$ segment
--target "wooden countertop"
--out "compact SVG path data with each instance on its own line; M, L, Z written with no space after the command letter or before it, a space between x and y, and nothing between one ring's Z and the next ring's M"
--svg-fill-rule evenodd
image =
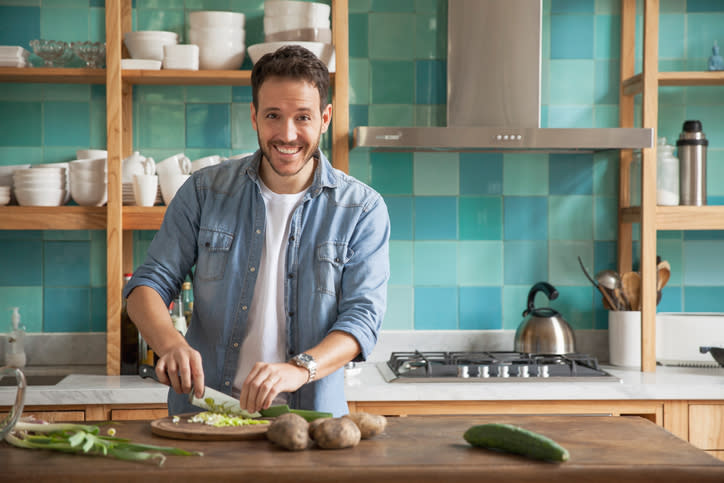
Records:
M168 457L163 467L96 457L86 457L46 451L15 448L4 442L0 443L0 464L3 482L25 481L80 482L146 481L179 483L184 481L313 482L430 482L479 481L482 476L486 481L505 482L577 481L596 482L719 482L724 481L724 463L665 431L646 419L634 417L562 416L425 416L390 418L386 432L376 438L362 442L355 448L340 450L311 449L299 452L282 450L267 441L212 442L165 439L151 434L149 422L125 422L115 425L117 436L148 443L173 446L205 452L203 457ZM488 422L507 422L538 432L554 439L570 451L570 461L559 464L532 460L518 456L472 447L463 440L462 433L472 425Z

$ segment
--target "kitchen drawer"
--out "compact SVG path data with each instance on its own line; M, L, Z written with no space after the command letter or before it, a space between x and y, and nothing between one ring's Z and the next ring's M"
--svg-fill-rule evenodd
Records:
M168 409L164 407L165 408L149 408L127 409L111 409L111 420L115 421L126 420L152 420L162 418L168 416Z
M34 416L34 418L50 422L78 422L85 421L85 412L81 410L70 410L66 411L22 411L22 417ZM4 418L8 413L8 411L0 412L0 418Z
M709 450L724 450L724 404L689 404L689 442L700 449Z

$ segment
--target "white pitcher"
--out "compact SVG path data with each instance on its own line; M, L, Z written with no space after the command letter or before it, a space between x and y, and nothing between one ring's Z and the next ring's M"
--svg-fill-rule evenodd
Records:
M122 161L122 183L133 183L134 175L139 174L155 174L156 169L156 165L153 159L142 156L139 152L134 152L133 154Z

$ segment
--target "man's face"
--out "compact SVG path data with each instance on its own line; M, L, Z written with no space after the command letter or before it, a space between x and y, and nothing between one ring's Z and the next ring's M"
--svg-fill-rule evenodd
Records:
M305 81L274 77L266 80L261 86L258 93L258 112L251 103L251 119L253 127L257 132L259 145L265 160L277 176L286 177L301 176L310 177L314 164L308 164L318 147L322 133L327 131L331 117L331 105L327 105L321 114L319 93L315 86Z

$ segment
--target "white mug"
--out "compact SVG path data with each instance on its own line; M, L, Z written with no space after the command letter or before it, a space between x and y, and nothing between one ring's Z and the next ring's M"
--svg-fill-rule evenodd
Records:
M158 185L158 176L151 174L135 174L133 180L133 189L136 206L153 206L157 197Z
M162 179L165 175L178 174L186 175L191 173L191 160L182 153L178 153L163 160L156 164L156 171Z
M122 160L122 183L132 183L136 174L155 174L156 170L156 165L153 159L142 156L139 152L132 153L134 154Z
M189 174L174 174L170 175L159 177L159 181L162 197L165 204L168 206L178 190L191 175Z
M222 161L222 157L218 155L211 155L195 160L191 162L191 174L205 167L218 164Z

